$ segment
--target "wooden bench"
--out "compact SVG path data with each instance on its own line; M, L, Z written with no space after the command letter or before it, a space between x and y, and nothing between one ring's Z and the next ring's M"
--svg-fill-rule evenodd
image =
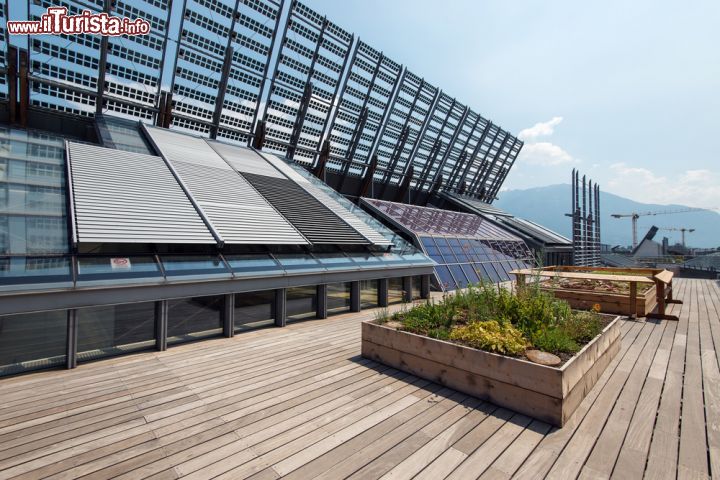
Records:
M630 286L628 315L631 319L637 317L638 284L656 284L657 312L651 311L645 315L650 318L677 320L677 316L667 314L666 307L668 303L682 303L672 298L672 281L673 273L667 270L651 269L615 269L604 267L549 267L542 269L526 269L514 270L509 273L515 275L518 288L526 286L526 276L534 276L548 278L562 278L600 280L618 282L627 282ZM628 276L627 272L633 273Z

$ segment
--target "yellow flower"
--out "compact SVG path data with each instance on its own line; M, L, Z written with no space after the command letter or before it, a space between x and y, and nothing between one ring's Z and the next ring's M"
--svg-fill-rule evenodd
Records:
M592 306L592 311L596 313L599 313L601 310L601 305L597 303Z

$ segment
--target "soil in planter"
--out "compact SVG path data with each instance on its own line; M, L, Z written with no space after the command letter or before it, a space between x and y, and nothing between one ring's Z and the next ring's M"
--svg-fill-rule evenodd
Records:
M626 295L630 295L630 284L627 282L589 279L579 279L561 278L549 283L552 288L561 288L565 289L586 291L602 293L609 293ZM638 295L645 295L651 288L655 288L654 286L638 287Z
M482 285L467 292L444 297L443 302L418 305L409 310L398 312L378 322L389 327L478 349L511 357L526 359L524 352L531 348L555 354L565 363L601 332L616 317L592 312L572 311L568 303L539 288L525 289L518 294L494 286Z

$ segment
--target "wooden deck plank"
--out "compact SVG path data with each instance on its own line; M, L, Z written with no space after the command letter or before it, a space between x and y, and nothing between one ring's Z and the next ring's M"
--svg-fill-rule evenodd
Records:
M717 353L720 342L720 286L712 281L675 279L675 296L686 303L669 305L670 312L680 317L679 322L622 322L622 349L565 427L561 430L359 357L360 321L373 318L372 310L295 324L282 329L252 331L235 336L173 346L167 352L146 352L83 364L77 369L47 371L0 380L0 478L211 478L363 478L472 478L497 479L550 477L621 478L711 477L720 473L720 366Z

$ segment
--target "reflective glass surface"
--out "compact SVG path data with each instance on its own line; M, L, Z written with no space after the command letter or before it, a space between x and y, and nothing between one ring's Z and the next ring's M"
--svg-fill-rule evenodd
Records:
M235 294L234 321L234 327L236 331L263 326L274 325L274 311L275 291L259 291L257 292L247 292Z
M312 256L308 254L277 254L275 257L285 270L302 271L310 271L319 269L321 266L320 262Z
M358 267L351 258L342 253L324 253L320 254L315 254L315 257L323 267L329 270L338 270L357 269Z
M0 375L6 375L65 364L66 354L67 320L67 311L63 310L46 312L14 315L0 316Z
M68 252L68 237L65 192L64 140L60 137L37 132L0 127L0 254L47 254Z
M71 261L71 257L0 257L0 285L24 285L37 283L60 284L68 286L72 285Z
M246 255L225 255L225 259L230 266L235 276L249 276L258 275L258 273L268 274L283 274L283 269L270 255L264 254L248 254Z
M288 321L307 319L316 317L317 308L317 290L316 286L305 286L301 287L294 287L286 289L286 314Z
M388 304L392 304L399 303L403 302L403 295L404 291L403 286L403 279L398 277L388 279Z
M342 282L344 283L327 284L327 305L329 313L339 313L349 311L351 304L351 284L348 282Z
M143 303L129 304L77 309L78 333L78 361L85 361L153 347L155 343L155 329L156 307L155 302L145 302Z
M141 278L145 278L159 280L163 278L161 271L154 257L150 256L108 257L83 257L81 256L77 258L78 266L78 282L93 281L106 281L109 283L125 283L128 281L136 281Z
M222 333L222 314L225 298L221 295L168 300L168 343L179 343Z
M219 256L179 256L165 255L160 257L167 276L195 276L193 275L206 276L210 275L231 277L231 273L222 261Z
M373 308L378 306L378 280L360 280L361 308Z

